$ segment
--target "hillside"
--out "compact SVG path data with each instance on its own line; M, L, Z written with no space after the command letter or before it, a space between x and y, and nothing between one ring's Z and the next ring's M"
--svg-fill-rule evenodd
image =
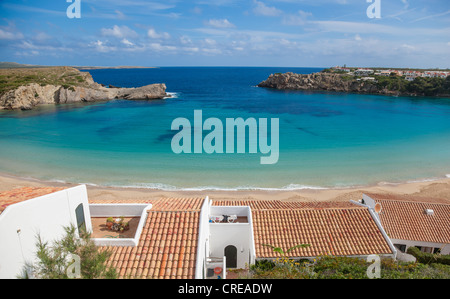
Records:
M354 93L389 95L398 96L402 95L409 96L421 96L450 97L450 75L446 79L440 78L425 78L419 77L412 81L406 81L403 77L395 76L378 76L364 77L349 75L345 73L327 72L309 74L279 73L270 75L268 79L257 85L260 87L264 87L282 90L298 90L321 91L328 91Z
M81 102L104 101L115 99L139 100L160 99L167 97L165 84L152 84L136 88L107 88L95 82L92 77L88 72L83 72L71 67L46 67L44 68L20 68L0 69L0 109L14 110L16 109L27 110L31 109L40 104L60 104L76 102Z

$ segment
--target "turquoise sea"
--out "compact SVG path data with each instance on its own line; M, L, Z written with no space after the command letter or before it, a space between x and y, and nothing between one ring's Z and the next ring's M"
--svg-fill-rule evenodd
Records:
M124 87L136 87L153 83L166 83L168 92L173 94L172 98L154 101L131 101L119 100L89 104L43 106L31 111L0 111L0 172L44 180L102 185L171 189L287 189L345 187L376 184L382 182L394 183L441 178L450 175L450 98L398 97L318 92L280 91L254 87L272 73L283 72L311 73L322 69L300 68L167 67L150 69L89 70L96 82ZM176 154L171 151L171 139L178 132L170 130L173 119L184 117L193 121L194 110L202 110L204 119L214 117L223 121L227 118L279 118L279 162L272 165L260 165L261 154Z

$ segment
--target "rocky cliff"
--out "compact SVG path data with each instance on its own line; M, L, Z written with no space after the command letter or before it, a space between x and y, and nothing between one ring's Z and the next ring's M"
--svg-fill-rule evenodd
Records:
M59 104L80 102L106 101L115 99L138 100L163 99L167 96L165 84L153 84L136 88L107 88L95 82L89 73L79 71L72 68L65 67L61 68L49 68L28 70L11 70L5 74L0 75L3 78L9 78L0 81L4 84L0 93L0 109L7 109L12 110L17 109L28 110L40 104Z
M350 79L340 74L327 73L297 74L289 72L287 73L281 73L273 74L266 80L257 85L257 86L285 90L299 90L324 91L347 92L361 93L380 94L396 94L396 92L385 89L380 89L374 82L361 80Z

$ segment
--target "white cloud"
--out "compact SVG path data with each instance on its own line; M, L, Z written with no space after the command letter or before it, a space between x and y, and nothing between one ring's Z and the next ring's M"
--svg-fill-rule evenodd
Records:
M4 30L0 28L0 40L12 40L21 39L23 38L23 34L19 32L13 32L6 30Z
M222 54L222 50L215 48L205 48L201 50L206 54L211 55L215 55Z
M450 10L447 10L447 11L440 13L432 15L428 15L424 17L419 18L412 21L412 22L416 22L429 19L436 19L436 18L450 14Z
M95 48L98 52L105 53L117 50L117 48L116 47L105 45L107 44L102 41L98 40L94 42L91 42L89 45Z
M163 45L159 43L151 43L149 46L150 49L156 51L160 52L165 51L174 51L178 49L174 46L169 46Z
M179 38L180 43L184 45L191 44L192 44L192 40L187 36L184 36L184 35Z
M206 38L204 41L205 44L211 46L213 46L217 44L217 43L216 41L212 39Z
M410 50L414 50L417 49L413 46L408 44L404 44L401 46L403 49Z
M283 24L288 25L300 26L305 24L307 22L307 18L312 16L312 13L299 10L297 14L293 15L288 15L283 18Z
M168 39L170 38L170 34L166 32L159 33L154 30L156 29L150 28L147 33L148 37L155 39Z
M267 6L267 5L262 2L255 0L254 2L255 6L253 10L253 11L256 15L271 16L278 16L282 14L282 11L274 7Z
M404 5L404 9L407 9L409 7L409 3L408 0L401 0L401 1Z
M126 39L124 39L120 42L123 44L130 47L134 46L134 43L133 43Z
M118 10L115 10L115 12L117 15L117 19L121 19L122 20L126 18L125 14L122 12Z
M236 26L230 22L226 19L210 19L210 20L206 22L206 24L212 27L219 28L233 28Z
M360 34L362 33L369 34L388 35L392 35L401 37L410 36L416 36L420 35L427 36L438 36L447 34L449 29L444 27L440 28L425 28L399 27L374 23L357 22L335 21L310 21L308 24L316 27L320 30L324 32L356 33Z
M0 26L0 40L15 40L22 39L25 37L24 36L21 32L17 30L15 25L14 22L11 22L5 19L8 23L8 26Z
M133 30L126 26L122 26L114 25L112 29L106 28L102 28L100 33L104 36L110 36L122 39L125 38L134 38L138 37L138 34Z

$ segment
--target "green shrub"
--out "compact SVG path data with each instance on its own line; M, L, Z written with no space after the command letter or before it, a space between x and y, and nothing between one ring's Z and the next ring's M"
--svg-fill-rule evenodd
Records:
M351 257L322 256L317 258L313 262L307 261L297 261L285 258L279 258L274 261L266 260L261 260L250 266L250 278L259 279L263 278L268 279L283 279L287 278L302 279L368 279L367 272L368 268L371 264L364 259ZM417 262L415 263L409 263L396 261L390 258L381 258L380 269L381 279L450 279L450 265L435 263L426 264Z
M94 244L90 234L83 232L79 233L80 237L77 237L76 230L78 230L73 226L63 228L67 234L59 240L56 240L51 244L44 242L39 234L37 235L36 252L37 259L32 262L27 262L22 271L17 278L30 278L29 271L33 274L34 278L41 279L65 279L69 278L69 273L68 269L70 261L68 257L73 254L79 255L80 261L80 274L82 279L113 279L117 278L117 273L115 268L108 266L107 262L112 253L110 250L102 250Z
M412 255L416 258L418 262L425 264L437 263L441 264L450 265L450 255L433 254L420 251L417 247L409 247L407 251L407 253Z

